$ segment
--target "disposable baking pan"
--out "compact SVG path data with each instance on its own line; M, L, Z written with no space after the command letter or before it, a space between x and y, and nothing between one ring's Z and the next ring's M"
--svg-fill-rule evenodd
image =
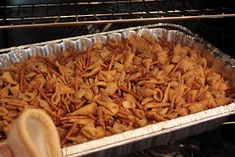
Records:
M71 46L80 51L84 50L90 47L97 41L105 42L109 39L121 40L123 38L127 38L129 35L134 34L140 35L146 33L150 33L154 38L159 39L163 38L170 42L179 43L192 47L196 47L203 50L209 66L222 75L231 82L232 89L235 89L235 73L234 69L235 65L235 60L223 53L212 45L196 35L186 28L182 26L173 24L160 23L158 24L136 27L108 32L76 37L63 39L28 45L27 45L0 50L0 69L14 63L20 62L25 59L36 55L47 56L60 54ZM150 147L154 145L165 144L170 141L179 139L214 128L226 120L230 115L235 113L235 103L233 103L193 114L154 124L148 125L148 126L132 130L95 140L80 144L62 148L63 157L88 156L119 156L138 150L142 150Z

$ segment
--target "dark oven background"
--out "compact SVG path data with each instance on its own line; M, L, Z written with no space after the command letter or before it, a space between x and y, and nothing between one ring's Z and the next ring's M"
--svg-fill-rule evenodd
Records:
M0 48L4 48L26 44L52 40L62 38L107 31L123 28L160 22L174 23L182 25L188 28L234 58L235 58L235 0L142 0L102 0L98 1L92 0L63 0L8 0L0 2ZM214 130L202 134L189 137L179 141L169 143L168 145L155 147L147 150L133 153L128 155L134 157L150 156L161 157L224 157L235 156L235 149L234 124L225 124ZM52 27L31 27L28 25L33 24L50 23ZM54 23L58 24L75 21L77 23L71 26L55 26ZM97 22L114 19L113 23L97 24ZM138 19L147 19L150 18L156 18L156 20L146 20L145 22ZM135 22L127 22L131 19L137 19ZM228 121L232 121L235 119L233 115ZM117 24L117 19L124 20ZM20 28L10 27L19 25ZM79 22L85 22L83 26ZM176 17L180 17L176 21ZM86 23L88 20L90 24Z

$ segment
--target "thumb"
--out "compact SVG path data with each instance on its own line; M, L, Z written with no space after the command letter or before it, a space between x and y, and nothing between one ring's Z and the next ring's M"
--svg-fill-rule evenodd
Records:
M0 143L0 157L14 157L12 152L11 151L11 150L8 145L4 142L2 143Z

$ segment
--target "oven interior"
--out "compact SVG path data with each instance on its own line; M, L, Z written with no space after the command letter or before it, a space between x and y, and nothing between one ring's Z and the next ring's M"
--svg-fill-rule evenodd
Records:
M157 23L162 22L179 24L185 26L229 55L235 58L234 40L235 38L235 1L233 0L176 0L20 0L8 0L0 2L0 48L6 48L14 46L58 39L113 30L135 26ZM231 116L228 121L215 130L210 131L197 135L189 137L179 141L172 141L167 145L155 147L144 151L134 152L127 156L136 157L146 156L161 157L212 157L235 156L235 138L233 133L235 130L235 126L233 122L235 120L235 116Z

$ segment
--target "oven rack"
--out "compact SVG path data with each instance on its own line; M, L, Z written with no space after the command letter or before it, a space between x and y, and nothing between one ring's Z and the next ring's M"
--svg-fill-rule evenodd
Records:
M222 18L235 17L235 6L233 2L224 4L213 5L199 0L198 1L192 0L93 0L85 1L87 0L59 2L51 0L48 4L46 0L40 0L33 3L6 3L0 6L0 29L24 28L41 27L73 26L76 25L101 24L115 23L154 22L161 22L204 19L213 18Z

